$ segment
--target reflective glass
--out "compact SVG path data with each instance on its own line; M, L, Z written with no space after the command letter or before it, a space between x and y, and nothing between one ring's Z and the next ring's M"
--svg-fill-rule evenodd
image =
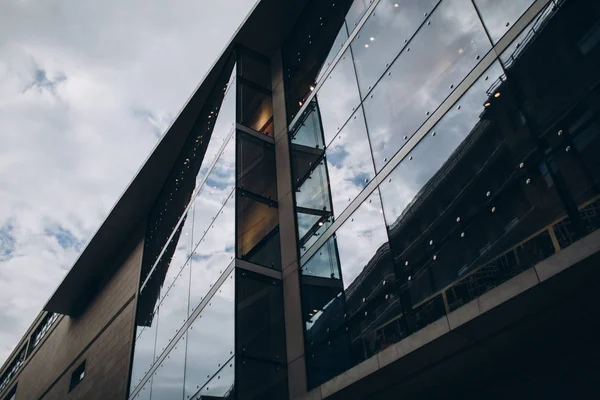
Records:
M367 10L369 6L374 0L354 0L346 16L346 22L348 26L350 32L352 32L357 25L360 20Z
M203 179L208 171L209 167L213 161L218 155L219 150L235 126L236 118L236 84L234 80L228 89L221 105L210 112L209 120L215 120L214 126L204 157L200 171L197 176L196 181L198 183ZM233 73L235 75L235 67ZM199 138L198 140L203 140Z
M189 284L190 282L190 263L188 262L180 271L172 285L166 290L159 307L158 317L159 315L158 328L156 342L156 352L155 357L157 359L187 319L188 315Z
M319 82L323 76L323 74L327 69L337 54L338 54L348 38L348 34L345 23L344 23L339 32L324 62L317 76L316 80Z
M320 88L316 96L320 111L325 140L327 145L339 131L347 120L359 105L360 99L352 58L349 49L342 56Z
M239 123L256 131L264 133L272 136L272 122L273 114L271 92L264 91L259 88L238 82L240 87L239 94L240 99L238 105L238 109Z
M202 187L194 200L193 247L196 247L210 225L216 217L219 211L232 192L235 186L235 138L232 138L227 144L219 158L210 173L203 187Z
M191 209L186 215L184 221L180 224L181 229L177 231L172 240L177 243L177 244L172 254L165 253L163 257L170 257L164 282L161 288L160 298L162 299L169 288L180 274L182 269L187 262L191 254L192 246L193 211Z
M237 141L239 146L238 151L238 187L267 199L277 199L277 181L276 176L275 153L274 145L246 134L238 133Z
M474 0L482 19L493 42L497 43L502 36L506 33L530 6L535 0Z
M236 355L278 363L285 364L286 360L284 315L283 304L283 294L281 281L238 268L237 275L237 327L237 346Z
M339 216L350 203L374 177L375 174L362 108L358 110L329 145L326 150L326 156L334 215Z
M259 201L254 200L247 194L242 194L239 199L238 204L238 256L243 259L252 262L271 268L280 269L281 265L279 245L279 234L278 209L272 205Z
M306 109L302 117L294 129L291 135L291 143L301 145L313 148L324 148L324 140L321 127L317 102L313 100Z
M185 398L190 398L202 390L207 382L220 371L223 366L230 362L231 358L234 354L235 310L234 300L235 282L233 271L226 279L208 302L205 307L197 317L188 330L187 357L185 376Z
M299 184L297 184L296 195L296 199L297 207L301 207L318 210L331 212L331 204L329 195L327 169L326 168L323 161L319 161L316 167L301 178L299 178Z
M171 350L167 356L157 368L152 379L152 400L164 400L183 399L185 361L186 337L184 334Z
M278 400L288 398L287 379L287 370L282 366L277 364L261 362L263 361L237 357L239 375L236 384L237 388L238 400L254 400L258 399L265 400Z
M135 397L133 397L133 400L150 400L152 382L152 378L151 377L141 389Z
M325 243L302 267L302 273L305 275L336 279L340 279L340 273L339 260L337 252L337 246L334 235L328 239Z
M148 320L143 322L149 326L137 326L134 353L132 366L130 391L135 389L147 372L149 371L154 359L157 326L158 324L158 315L154 314ZM148 386L148 393L150 389Z
M491 47L477 14L470 0L444 0L433 12L425 25L417 33L364 102L364 106L375 165L378 172L406 142L442 102L467 75Z
M361 275L373 257L379 250L383 244L387 242L387 237L379 193L377 189L360 205L354 213L336 232L337 244L342 272L342 279L346 289Z
M376 83L376 82L419 27L423 23L439 0L381 0L360 30L352 43L352 49L358 81L363 99Z
M233 398L235 382L235 360L233 357L225 363L212 377L212 379L201 388L198 393L201 397L194 397L199 400L208 399L226 399Z
M233 261L235 254L235 193L232 193L227 201L216 217L214 222L210 226L193 253L191 259L190 306L189 312L192 313L220 275L228 266Z

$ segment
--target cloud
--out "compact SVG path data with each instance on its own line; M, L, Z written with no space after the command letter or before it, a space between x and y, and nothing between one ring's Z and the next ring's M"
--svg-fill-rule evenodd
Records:
M36 3L25 0L8 0L0 3L0 181L0 360L4 361L68 270L86 242L91 237L161 135L171 122L254 3L250 0L196 2L180 0L169 2L95 2L88 0L67 0L57 3Z

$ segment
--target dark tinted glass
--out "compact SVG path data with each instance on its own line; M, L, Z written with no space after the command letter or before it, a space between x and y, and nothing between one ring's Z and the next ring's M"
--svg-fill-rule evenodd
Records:
M281 281L270 278L237 268L237 347L236 354L243 356L281 364L285 364L285 338L283 306L283 295Z
M274 145L251 136L247 134L238 133L238 152L237 156L238 170L238 187L244 190L260 196L266 199L277 199L277 186Z

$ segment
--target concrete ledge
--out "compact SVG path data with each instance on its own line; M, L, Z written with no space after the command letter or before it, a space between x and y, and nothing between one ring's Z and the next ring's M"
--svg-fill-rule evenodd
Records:
M401 342L397 342L378 353L376 356L378 360L379 367L382 368L386 366L399 359L405 355Z
M445 316L430 324L399 342L402 346L404 352L403 355L406 355L414 351L440 337L450 331L450 328L447 317Z
M451 331L462 325L468 322L481 315L478 298L476 298L468 303L453 311L448 314L448 320Z
M480 313L486 312L538 284L539 282L536 272L534 268L530 268L521 273L498 286L485 293L478 298Z
M377 371L379 368L377 357L374 356L361 363L321 385L321 393L322 397L328 397L363 378Z
M562 271L590 256L600 251L600 229L593 232L559 252L539 263L534 267L541 283L545 281Z

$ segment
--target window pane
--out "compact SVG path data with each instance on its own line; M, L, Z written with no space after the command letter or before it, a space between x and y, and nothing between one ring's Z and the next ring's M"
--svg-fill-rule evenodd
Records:
M229 363L234 353L235 312L234 307L234 276L233 271L226 279L197 318L188 329L187 360L185 375L185 398L191 397L203 389L205 384L227 363Z
M360 101L354 68L349 49L344 54L325 81L316 95L320 111L325 140L325 144L328 144L339 131L347 120L358 106Z
M291 134L291 142L295 144L301 145L313 148L324 148L324 140L321 128L317 102L313 100L304 112L303 116L298 123Z
M236 354L266 361L285 364L286 360L284 317L283 302L283 295L281 281L238 268L236 280L238 284L237 293L237 349Z
M219 158L210 173L203 187L202 187L194 200L193 248L195 248L203 237L210 224L211 224L221 208L232 192L235 186L235 145L236 141L233 137L227 144Z
M423 27L419 31L365 101L365 111L376 169L380 170L405 143L431 114L465 77L489 50L491 46L475 10L470 0L445 0L436 9Z
M228 266L233 261L235 254L235 192L233 192L210 226L193 253L191 259L190 307L188 312L192 313L220 275Z
M213 375L211 380L204 385L199 391L200 396L199 400L210 399L225 399L232 398L235 384L235 360L233 357L227 362Z
M158 320L158 314L153 314L144 322L144 326L137 325L134 353L132 368L130 392L135 389L145 375L149 370L154 360L155 345ZM150 389L146 384L148 393Z
M275 152L273 144L266 142L243 133L238 133L238 187L268 199L277 199L277 186L275 158Z
M345 23L344 23L341 28L322 66L317 76L316 80L318 82L322 79L323 75L322 75L329 66L337 54L338 54L348 38L348 35Z
M287 370L283 366L276 364L262 362L258 360L246 359L239 357L237 359L240 375L237 381L237 386L238 400L253 400L258 399L271 400L288 399L287 376Z
M152 383L152 379L151 377L141 389L135 397L132 398L135 400L150 400L151 389ZM132 383L133 385L133 380Z
M360 20L367 10L369 6L374 0L354 0L346 16L346 22L348 26L350 32L352 32L357 25Z
M156 343L156 352L155 357L157 359L187 319L188 315L189 284L190 280L190 263L186 263L186 265L182 268L171 286L162 290L165 294L159 306L158 319L158 327Z
M213 161L218 155L219 150L225 141L228 135L234 128L236 120L236 90L235 81L229 86L220 108L216 108L210 113L209 118L210 121L216 120L214 126L206 152L199 172L196 179L197 184L205 177L209 167ZM202 137L196 140L204 140ZM233 72L235 75L235 67Z
M278 209L271 205L262 202L254 200L247 194L242 194L239 199L238 206L238 257L271 268L280 269L281 265L279 245L279 238Z
M497 43L502 36L510 29L519 18L530 6L535 0L474 0L483 21L494 43Z
M340 215L354 198L359 194L374 177L374 169L362 108L359 109L326 149L326 156L333 206L334 216Z
M186 337L184 334L173 348L168 355L158 367L152 379L152 400L165 400L178 399L183 397L184 381L185 355L186 341Z
M439 0L381 0L352 42L353 55L361 93L364 98L385 70L427 17Z
M296 193L296 198L297 206L316 210L331 211L331 205L329 195L327 171L323 161L319 161L315 168L311 171L308 171L306 175L300 179L300 185L297 186Z
M264 133L272 136L272 120L273 116L272 101L270 93L246 84L242 84L238 81L239 89L239 105L238 109L239 123L256 131Z

